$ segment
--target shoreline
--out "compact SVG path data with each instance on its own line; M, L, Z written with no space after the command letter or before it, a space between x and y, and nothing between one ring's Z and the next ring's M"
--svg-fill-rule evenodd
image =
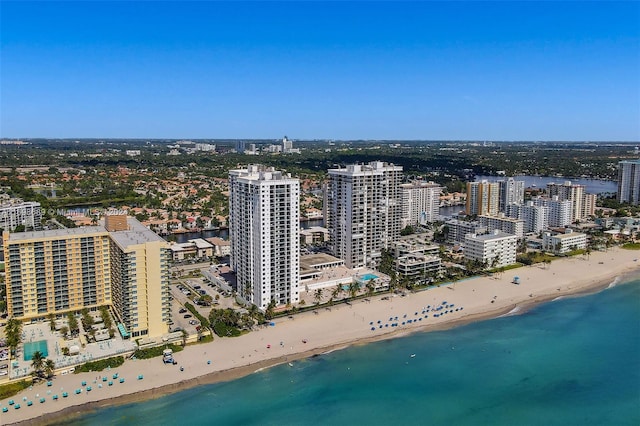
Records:
M124 405L158 398L198 386L234 380L277 365L328 353L350 347L419 333L445 330L499 317L524 314L538 305L566 297L578 297L599 292L619 283L638 276L638 265L633 257L637 254L617 248L616 253L598 253L591 262L578 258L563 259L556 262L547 270L535 265L516 269L525 280L544 278L551 273L558 276L559 281L539 279L536 288L505 283L505 279L481 277L454 284L426 290L387 302L381 300L382 295L374 296L369 304L359 301L351 307L333 307L331 312L321 312L326 321L337 319L338 327L346 321L369 330L364 315L383 315L381 311L392 312L398 307L407 313L407 306L411 305L409 313L418 301L423 307L431 296L454 299L458 292L465 291L468 300L476 302L476 306L470 306L468 312L442 320L430 320L414 325L366 333L352 326L341 336L335 336L324 328L316 326L317 335L304 327L321 322L310 311L293 320L279 319L277 326L249 333L250 338L228 340L217 338L214 342L188 347L176 354L185 370L194 368L196 375L186 375L164 367L155 384L150 382L145 386L132 386L131 393L113 395L115 386L109 389L112 395L83 402L75 395L76 404L70 404L74 397L65 401L67 406L54 411L48 410L63 400L36 407L26 407L22 410L12 410L2 415L22 414L34 408L39 411L29 418L9 419L9 424L32 425L59 423L110 406ZM281 344L284 354L278 355L276 350L264 350L264 342L274 341L290 334L299 337L301 328L315 345L298 344L289 351ZM575 262L588 262L594 268L604 265L596 261L605 256L617 261L612 269L602 268L604 273L587 276L575 276ZM215 341L220 349L228 349L229 358L216 364L215 371L205 371L202 352L216 347ZM154 359L150 362L128 361L130 374L136 365L145 364L145 377L153 374L152 368L158 361ZM84 373L68 379L77 382L95 373ZM481 303L476 290L484 297L493 293L497 294ZM503 300L503 296L509 296L508 291L517 295ZM247 353L249 358L255 354L255 361L244 358ZM231 357L242 354L240 361ZM262 352L258 351L256 344L262 345ZM268 338L268 334L274 334L273 341ZM101 390L92 392L92 398Z

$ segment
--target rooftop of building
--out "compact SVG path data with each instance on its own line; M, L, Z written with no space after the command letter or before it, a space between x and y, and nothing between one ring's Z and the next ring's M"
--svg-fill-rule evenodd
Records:
M431 181L414 180L409 183L405 183L400 185L400 187L405 189L416 188L442 188L442 186L432 181Z
M586 234L577 232L571 232L567 233L563 233L554 235L552 235L552 237L560 239L566 239L574 237L581 237L586 236Z
M353 164L347 165L343 168L329 169L328 172L330 174L334 174L355 175L369 173L381 173L385 171L401 171L403 170L402 166L397 166L393 164L387 163L380 161L374 161L366 164Z
M335 257L328 254L322 253L313 254L305 255L300 256L300 261L301 269L312 268L315 266L320 265L330 264L338 262L344 262L340 259Z
M208 237L210 238L206 238L205 240L216 246L230 246L230 241L217 237Z
M318 226L312 226L306 229L302 229L301 228L300 233L304 235L309 234L321 232L322 233L327 233L329 232L327 228Z
M292 181L299 182L298 178L293 178L290 174L276 169L272 167L268 167L260 164L253 164L244 169L234 169L229 171L229 176L236 176L238 180L257 181Z
M511 237L516 238L516 236L512 234L507 233L497 230L496 230L491 233L479 235L475 234L470 234L473 239L480 241L487 241L496 240L504 238Z
M200 238L195 238L197 239L192 239L188 240L188 243L193 244L199 249L203 249L212 248L213 246L214 245L204 239Z
M50 230L32 231L13 233L9 233L9 242L29 240L52 239L75 236L89 235L90 234L101 233L108 234L104 226L86 226L88 227L69 228Z
M134 218L128 217L127 222L129 229L124 231L118 231L110 232L109 234L114 242L123 249L127 249L131 246L153 242L161 242L166 243L166 241L155 233L147 228Z

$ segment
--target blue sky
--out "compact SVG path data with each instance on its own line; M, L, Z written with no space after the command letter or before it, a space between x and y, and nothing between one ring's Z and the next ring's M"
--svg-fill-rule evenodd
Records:
M0 2L0 137L264 138L325 139L525 140L640 140L640 2L121 2Z

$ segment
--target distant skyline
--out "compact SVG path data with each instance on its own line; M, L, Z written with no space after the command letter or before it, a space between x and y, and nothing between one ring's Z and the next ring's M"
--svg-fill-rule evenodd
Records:
M275 139L286 135L293 139L640 141L640 2L203 2L54 2L0 2L0 138L142 138Z

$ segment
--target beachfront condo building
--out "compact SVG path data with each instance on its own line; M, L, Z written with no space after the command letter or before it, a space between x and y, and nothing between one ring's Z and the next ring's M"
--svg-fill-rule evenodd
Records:
M135 219L121 215L106 216L105 225L109 232L110 241L112 300L115 313L130 335L135 338L141 336L153 338L166 334L169 330L169 323L171 315L171 300L169 284L169 270L172 255L169 243L143 225Z
M564 233L554 235L550 232L543 232L543 250L551 252L555 254L564 254L576 250L585 249L587 246L587 235L583 233L573 232L571 229L567 228Z
M618 164L618 179L617 200L622 203L629 203L633 205L637 205L640 204L640 159L621 161Z
M398 239L400 231L401 214L400 186L402 178L402 167L380 162L372 162L367 164L354 164L341 168L328 170L329 180L326 190L326 213L325 222L330 235L330 246L335 256L343 260L348 268L374 267L379 263L383 249L388 249L392 243Z
M92 227L12 233L5 231L3 235L6 279L7 307L9 316L21 319L30 319L43 318L52 313L57 314L105 305L111 305L110 243L107 231L101 225Z
M499 212L500 198L500 184L497 182L488 182L486 179L478 182L467 182L466 215L495 215Z
M511 265L516 263L517 236L511 234L507 234L495 229L492 233L480 235L474 234L468 234L465 236L464 251L464 256L466 260L477 262L488 268L493 268Z
M518 239L522 239L524 236L524 220L516 218L507 217L502 212L497 216L480 215L477 219L480 224L487 229L487 232L492 232L495 230L499 230L505 233L515 235Z
M40 203L36 202L24 202L19 199L9 199L0 204L0 229L9 231L13 231L19 226L24 227L23 230L37 230L41 229L41 222L42 216Z
M7 297L7 308L10 316L23 320L43 319L50 314L58 315L101 306L112 306L115 314L131 336L157 337L167 332L170 310L168 272L170 251L168 243L146 228L133 218L112 218L120 227L94 226L77 228L15 233L3 232ZM105 223L110 225L108 215Z
M507 179L498 181L500 194L499 203L499 212L506 212L506 206L513 204L524 204L525 181L517 181L512 178Z
M439 220L439 210L440 202L439 198L443 188L439 185L433 182L414 181L414 182L400 185L400 193L402 209L401 227L423 225Z
M238 294L248 302L265 310L273 300L278 307L299 302L300 268L299 214L300 184L298 180L280 171L260 165L250 165L245 169L229 170L229 228L231 248L230 265L236 274Z
M422 283L431 282L436 279L442 269L442 262L440 257L436 255L428 255L416 253L414 254L406 254L399 257L394 261L394 267L396 272L401 279L404 278L414 283Z
M557 196L559 201L569 200L571 203L571 223L585 219L594 214L596 194L586 194L584 185L574 184L570 181L566 181L562 184L550 183L547 184L547 195L551 198Z

